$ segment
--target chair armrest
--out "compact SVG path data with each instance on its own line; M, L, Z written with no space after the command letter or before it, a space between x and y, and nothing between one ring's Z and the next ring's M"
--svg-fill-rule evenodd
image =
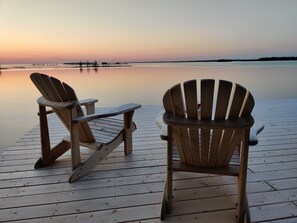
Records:
M126 104L113 108L110 110L106 112L97 113L89 115L82 116L74 119L72 121L73 123L77 123L85 121L89 121L94 119L103 118L114 116L122 114L133 111L141 107L141 105L139 104L133 103L129 103L127 104Z
M44 106L55 108L72 108L77 105L78 102L77 101L61 102L53 102L46 99L42 96L37 99L38 104Z
M258 144L258 139L257 135L264 129L264 125L263 125L257 129L253 128L255 127L251 128L249 141L249 145L253 146Z
M96 99L86 99L84 100L80 100L79 103L81 106L85 106L87 114L87 115L94 114L95 112L95 103L99 101Z
M84 100L79 100L79 104L82 106L85 106L89 104L94 104L99 101L96 99L82 99Z
M156 124L160 131L160 137L162 140L166 140L168 139L167 126L164 122L162 116L163 118L164 111L161 111L157 117L155 121Z
M163 140L167 140L168 136L167 135L167 125L163 122L162 117L162 112L161 112L156 119L156 124L159 128L160 130L160 138ZM261 125L260 127L256 129L254 126L251 128L249 141L249 145L254 146L252 145L257 145L258 141L258 139L257 135L264 129L264 125Z
M214 129L233 129L242 128L246 129L250 128L254 124L254 120L252 116L242 117L236 118L238 119L222 120L205 120L189 119L176 116L167 112L165 112L163 116L163 120L165 124L175 127L183 127L187 128L191 127L195 128Z

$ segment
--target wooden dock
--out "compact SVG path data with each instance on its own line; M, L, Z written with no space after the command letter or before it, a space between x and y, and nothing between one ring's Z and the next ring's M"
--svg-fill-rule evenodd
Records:
M70 152L66 153L51 166L46 168L35 170L33 166L40 153L39 126L34 128L26 134L15 144L0 155L0 222L20 222L24 223L57 222L87 222L160 222L159 218L165 177L166 151L166 143L159 138L159 131L155 124L155 120L162 106L145 106L135 112L135 121L138 127L133 139L133 153L125 158L122 144L87 176L71 184L67 183L70 170ZM256 125L265 124L265 130L259 135L260 143L250 149L247 190L251 222L290 223L297 222L297 100L258 101L254 114ZM164 222L218 222L222 223L235 222L236 179L232 177L186 173L175 173L174 178L174 195L173 212ZM52 144L60 139L66 132L54 115L50 119L50 127ZM89 153L88 149L83 149L84 156Z

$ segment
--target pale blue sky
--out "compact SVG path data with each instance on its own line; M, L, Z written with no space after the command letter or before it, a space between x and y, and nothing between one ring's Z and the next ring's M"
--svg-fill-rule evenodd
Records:
M99 1L83 0L0 0L0 63L7 63L60 62L77 60L120 61L206 59L229 58L256 58L266 56L297 56L297 0L263 0L253 1L231 0L146 0L103 0Z

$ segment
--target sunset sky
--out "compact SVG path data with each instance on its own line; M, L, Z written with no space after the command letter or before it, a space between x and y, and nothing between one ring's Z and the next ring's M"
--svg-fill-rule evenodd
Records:
M297 56L297 0L246 1L240 0L133 0L33 0L0 0L0 64L13 63L58 63L85 60L102 62L103 61L112 62L164 60L216 59L223 58L255 58L267 56Z

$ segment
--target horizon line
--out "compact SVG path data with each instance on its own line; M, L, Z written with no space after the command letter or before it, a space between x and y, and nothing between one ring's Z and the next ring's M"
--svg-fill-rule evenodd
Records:
M255 58L243 59L239 58L235 59L234 58L212 59L199 59L179 60L154 60L134 61L128 61L118 62L120 61L114 62L106 62L105 60L101 63L122 63L120 64L127 63L171 63L200 62L247 62L268 61L276 61L293 60L297 60L297 56L274 56L270 57L263 57ZM79 63L79 62L86 63L81 60L77 62L41 62L21 63L5 63L1 64L0 62L0 68L2 66L1 65L18 64L31 64L35 65L56 64ZM91 60L86 60L86 62L92 63ZM98 60L93 60L96 61Z

